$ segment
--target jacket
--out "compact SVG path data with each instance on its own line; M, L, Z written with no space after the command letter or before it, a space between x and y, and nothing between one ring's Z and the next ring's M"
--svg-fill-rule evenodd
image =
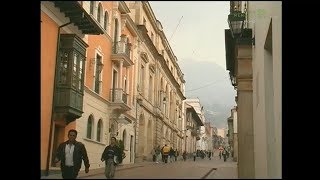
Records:
M81 169L82 161L83 159L85 167L88 168L90 167L89 160L88 158L86 149L83 143L79 142L76 141L74 145L75 145L74 148L73 157L74 167L77 172ZM68 141L67 141L60 144L57 150L56 158L58 158L61 162L61 168L62 170L65 166L65 148L68 143Z

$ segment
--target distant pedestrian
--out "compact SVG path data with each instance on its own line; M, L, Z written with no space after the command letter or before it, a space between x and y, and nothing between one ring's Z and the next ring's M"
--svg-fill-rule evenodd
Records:
M105 174L106 178L111 179L114 177L115 173L115 167L119 161L119 160L121 157L120 149L116 144L116 138L112 136L110 145L107 146L104 150L102 154L101 159L102 162L105 161Z
M82 162L82 160L84 161L85 169L85 173L88 173L90 165L89 162L86 149L83 143L76 141L77 134L77 130L72 129L68 131L68 140L60 144L57 150L56 156L54 162L56 163L60 161L61 161L61 165L60 166L62 174L63 179L76 179L80 170Z
M154 147L151 151L152 158L153 162L156 162L156 153L155 149L157 148Z
M175 161L177 161L177 157L179 156L179 152L176 147L175 153L174 157L175 155Z
M174 160L175 152L173 148L171 146L169 153L169 160L171 164Z
M222 154L224 161L225 162L227 158L227 152L225 148L222 152Z
M161 151L160 146L159 144L155 150L156 158L156 163L159 163L159 161L161 157Z
M196 160L196 156L197 156L196 152L194 152L193 155L194 162Z
M168 147L166 143L165 145L162 149L162 152L165 164L166 163L168 163L168 158L170 150L170 149L169 145Z
M208 155L209 160L211 160L211 150L210 152L209 150Z
M183 156L183 160L186 161L186 158L187 154L185 150L182 155Z

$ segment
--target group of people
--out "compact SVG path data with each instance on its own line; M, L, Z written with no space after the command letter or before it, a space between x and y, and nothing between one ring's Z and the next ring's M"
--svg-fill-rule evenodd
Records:
M76 179L81 168L82 160L84 161L85 173L88 173L90 165L86 149L83 143L76 141L77 131L71 128L68 133L68 140L60 144L57 150L56 156L54 160L55 163L61 162L60 166L62 174L62 179ZM113 178L115 174L115 167L118 163L122 161L122 155L119 148L116 144L116 138L112 136L111 142L104 150L101 157L101 161L105 163L105 176L109 179Z
M228 149L229 148L223 147L219 147L219 156L220 160L222 155L223 157L224 163L227 159L228 157L229 159L229 155L230 153Z
M151 154L153 158L153 162L159 163L161 159L163 163L165 163L177 161L177 157L178 158L180 154L178 150L176 148L175 150L171 147L169 147L166 143L161 149L159 144L159 146L152 149ZM194 161L196 160L196 157L202 157L200 158L204 159L204 157L208 157L209 160L211 160L211 156L213 156L213 152L209 151L206 151L198 150L193 153L192 154ZM182 157L185 162L187 158L187 153L185 150L182 154Z
M161 149L159 144L156 148L153 148L151 152L153 159L154 162L159 163L159 162L161 158L162 162L166 163L170 162L177 161L177 157L179 156L179 152L176 148L175 150L171 147L167 146L167 144L165 144Z

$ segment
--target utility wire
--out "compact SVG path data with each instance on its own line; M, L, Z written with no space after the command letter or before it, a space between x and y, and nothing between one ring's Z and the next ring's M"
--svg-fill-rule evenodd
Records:
M174 31L169 40L170 41L175 33L183 17L184 16L182 16L179 21L179 22Z
M184 91L187 92L198 90L212 85L223 80L227 79L229 78L224 78L226 79L220 79L222 80L215 81L211 83L201 87L189 90Z

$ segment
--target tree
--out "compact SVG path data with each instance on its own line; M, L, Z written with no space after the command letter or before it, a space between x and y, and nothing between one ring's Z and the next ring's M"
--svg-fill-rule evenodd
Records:
M118 158L120 164L121 163L122 163L123 160L126 156L124 150L124 144L123 140L119 140L118 139L117 144L120 150L120 154L122 154L121 158L120 156L119 159Z

